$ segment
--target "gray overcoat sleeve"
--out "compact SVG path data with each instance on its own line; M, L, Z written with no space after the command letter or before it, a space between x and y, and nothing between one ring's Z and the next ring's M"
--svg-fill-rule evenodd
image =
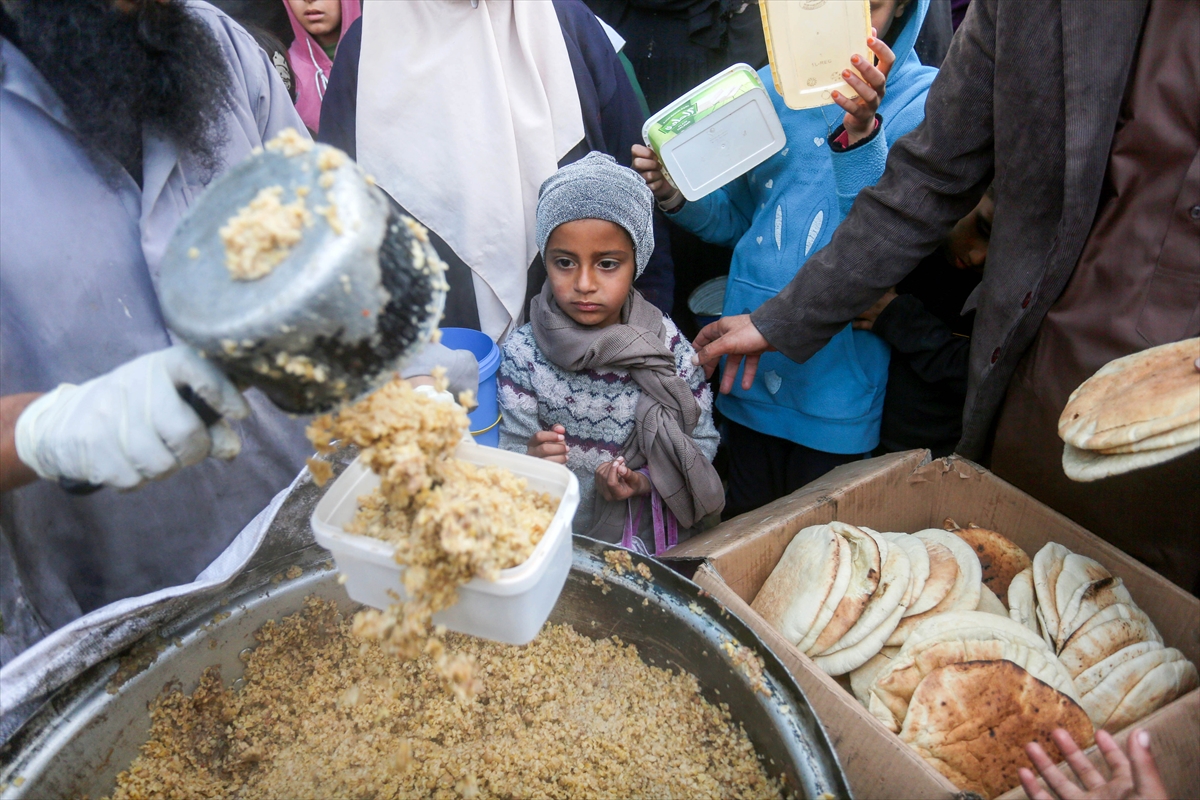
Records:
M939 245L956 222L973 208L992 180L994 160L993 121L993 91L996 0L974 0L928 95L924 123L892 145L884 174L875 186L863 189L827 246L811 257L790 283L776 296L752 313L753 323L775 348L799 363L812 356L861 312L867 309ZM1031 119L1030 135L1037 135Z

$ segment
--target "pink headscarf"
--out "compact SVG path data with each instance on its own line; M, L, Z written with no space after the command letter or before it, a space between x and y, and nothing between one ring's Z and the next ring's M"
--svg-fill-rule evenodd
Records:
M286 0L281 0L287 11L295 38L289 50L292 71L296 78L297 90L296 108L304 123L316 133L318 129L322 102L332 65L319 43L303 26ZM341 28L340 37L344 35L351 24L361 16L361 0L340 0L341 10Z

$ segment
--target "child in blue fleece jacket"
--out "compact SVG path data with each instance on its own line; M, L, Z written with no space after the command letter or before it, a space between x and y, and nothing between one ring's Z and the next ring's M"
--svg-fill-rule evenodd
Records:
M930 0L872 0L872 23L879 35L862 52L878 56L879 67L870 66L858 55L850 66L863 72L867 84L853 74L860 96L854 100L834 95L837 105L799 111L788 109L775 89L769 65L760 72L787 136L786 148L748 173L697 201L686 202L664 177L654 153L635 145L635 165L673 221L705 240L734 248L723 312L727 315L748 314L784 287L809 256L825 246L861 188L874 184L883 173L889 145L923 121L926 92L938 71L922 65L912 49ZM751 510L799 488L837 465L862 457L878 446L890 347L872 333L847 327L803 365L774 352L763 354L753 386L747 390L736 379L731 393L718 398L718 407L727 420L730 467L726 517Z

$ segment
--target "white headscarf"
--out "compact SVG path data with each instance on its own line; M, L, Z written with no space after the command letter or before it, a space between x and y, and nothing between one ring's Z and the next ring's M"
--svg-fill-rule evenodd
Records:
M584 138L582 111L563 34L552 2L541 0L481 0L475 9L468 0L365 1L357 102L357 147L359 164L417 219L440 235L472 270L481 326L494 340L504 337L522 317L528 268L536 255L535 222L539 185L557 169L557 162Z

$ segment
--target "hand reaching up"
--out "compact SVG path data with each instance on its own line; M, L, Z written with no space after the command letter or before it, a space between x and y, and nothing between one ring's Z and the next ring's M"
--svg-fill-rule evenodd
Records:
M1055 800L1055 794L1063 800L1165 800L1169 797L1149 749L1149 734L1143 730L1133 730L1128 741L1129 755L1125 754L1110 734L1102 730L1096 732L1096 743L1110 769L1111 777L1107 779L1096 769L1067 732L1060 728L1051 734L1071 769L1085 788L1081 789L1059 771L1040 745L1033 743L1026 745L1026 751L1034 765L1054 794L1042 787L1030 769L1019 769L1020 782L1031 800Z
M873 65L870 58L855 54L850 60L857 73L850 69L843 70L842 77L858 94L857 98L851 99L836 91L832 92L832 99L846 111L843 123L849 135L849 143L853 144L874 132L876 114L885 95L887 76L896 59L895 55L888 45L876 37L876 31L872 27L872 36L867 39L867 47L878 59L878 65Z

